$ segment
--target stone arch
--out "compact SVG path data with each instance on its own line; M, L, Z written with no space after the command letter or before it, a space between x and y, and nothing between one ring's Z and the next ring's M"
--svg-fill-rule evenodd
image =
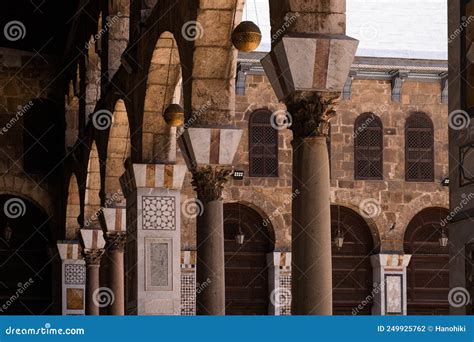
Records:
M120 178L126 170L124 164L127 159L131 157L130 127L128 121L127 109L123 100L118 100L115 105L115 106L112 118L112 122L109 134L107 146L107 155L105 171L105 192L106 200L110 200L115 203L120 203L123 199L120 182Z
M4 175L0 177L0 193L13 195L27 199L38 207L43 209L48 217L54 216L55 208L49 192L31 180L20 176Z
M100 162L98 150L95 141L93 141L90 150L87 172L85 192L84 213L84 226L87 227L98 226L99 224L98 216L101 205L100 191L101 191Z
M80 102L78 94L79 94L79 81L80 77L79 72L79 67L77 64L77 69L75 75L73 79L69 81L67 92L65 96L65 120L66 124L65 145L67 147L72 147L76 142L78 138L79 132L79 118Z
M365 222L370 230L372 237L373 245L378 247L377 252L378 252L382 244L381 232L379 228L383 222L381 222L380 215L373 218L364 216L360 214L359 204L355 202L339 201L331 202L331 207L335 206L339 206L350 210L361 217Z
M100 54L100 45L101 41L96 39L94 35L91 35L87 44L86 43L85 74L85 98L86 118L93 113L97 102L101 96L101 88L102 66ZM94 34L100 31L102 26L102 13L100 13L97 23L98 27Z
M67 198L66 215L65 230L66 228L66 239L72 240L76 238L76 235L79 228L78 219L80 215L80 197L78 183L75 174L71 174L69 181Z
M147 77L147 81L145 95L142 134L142 161L149 163L154 163L166 160L166 151L170 139L169 128L166 124L163 117L163 112L171 102L182 103L181 98L175 98L177 86L181 77L181 66L179 48L173 34L168 31L164 31L160 36L156 43L151 59Z

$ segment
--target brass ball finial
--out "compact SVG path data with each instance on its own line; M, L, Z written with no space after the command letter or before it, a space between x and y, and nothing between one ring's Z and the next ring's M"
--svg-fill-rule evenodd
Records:
M251 52L258 48L260 44L262 39L262 35L260 30L258 26L254 23L250 21L243 21L233 31L231 39L233 44L239 51L244 52Z
M176 127L182 126L184 123L184 109L178 104L170 104L166 109L164 112L164 117L165 121L169 126Z

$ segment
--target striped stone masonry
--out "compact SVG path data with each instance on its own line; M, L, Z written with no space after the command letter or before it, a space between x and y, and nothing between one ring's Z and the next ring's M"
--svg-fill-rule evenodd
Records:
M84 251L87 255L90 251L103 249L105 245L105 240L103 236L103 232L101 230L97 229L82 229L80 230L82 241L83 241Z
M190 169L203 165L232 165L234 157L243 133L242 129L232 128L196 128L192 127L185 130L179 137L178 142L186 162Z
M358 46L358 41L347 36L343 35L315 34L300 34L294 33L283 37L280 42L276 44L270 53L263 58L261 62L279 100L283 100L289 95L297 91L338 92L342 92Z
M120 178L123 190L126 196L134 191L138 188L150 188L181 189L187 169L186 165L162 164L131 164L127 169L123 176Z
M85 315L85 296L86 274L86 269L85 262L80 253L80 247L77 242L59 241L57 246L61 260L61 280L62 284L61 289L61 296L62 300L61 305L61 311L62 315Z
M105 224L105 229L107 233L126 233L126 208L103 208L103 212Z

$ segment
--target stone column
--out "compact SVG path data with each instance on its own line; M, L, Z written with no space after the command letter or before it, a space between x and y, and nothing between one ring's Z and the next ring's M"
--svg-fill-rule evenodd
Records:
M59 241L57 244L58 249L61 260L61 284L62 292L61 296L62 300L61 311L62 315L85 315L85 297L86 275L86 268L85 263L79 251L79 244L71 241Z
M329 119L335 115L333 108L340 95L336 93L297 92L286 99L287 108L292 118L293 143L293 193L300 193L293 200L292 211L293 215L292 236L293 280L292 284L293 294L292 302L293 314L332 315L332 269L331 246L330 191L329 160L327 145L327 138L329 126Z
M201 214L197 218L197 244L198 248L197 263L197 283L201 284L205 283L209 283L208 287L197 295L196 303L197 305L197 314L202 315L225 315L225 280L224 257L224 230L222 190L227 180L227 177L231 174L231 170L227 169L214 168L210 167L200 167L192 170L193 178L192 183L197 193L197 198L203 205Z
M285 125L293 131L293 191L299 190L300 194L293 200L292 219L292 291L292 313L296 315L332 315L332 277L330 228L329 165L326 138L328 133L329 119L335 115L333 108L342 92L358 45L357 41L345 35L345 0L319 1L310 10L305 1L297 0L283 0L270 3L273 20L272 31L277 37L272 45L272 50L261 62L278 98L286 103L289 112L283 120L276 118L275 123ZM278 34L279 27L291 26L291 33Z
M124 315L125 310L124 303L124 249L126 241L126 235L122 233L111 234L107 237L108 251L110 260L109 269L110 288L114 294L114 301L111 305L110 310L110 315Z
M201 207L197 220L197 284L207 284L206 289L197 293L197 315L225 315L225 309L224 232L222 191L227 180L232 171L231 167L242 133L241 129L217 127L188 128L180 136L178 141L189 169L193 175L192 184L197 194L197 204Z
M103 212L105 225L104 229L107 243L107 250L109 258L109 280L110 288L114 296L114 300L110 303L110 315L124 315L125 311L124 286L125 288L124 272L124 252L126 241L126 212L125 208L104 208Z
M99 315L100 285L99 278L100 262L101 258L104 253L105 240L104 239L101 231L96 229L81 229L81 235L83 246L83 254L86 264L87 271L86 274L86 315Z
M374 303L372 309L373 315L407 315L407 272L406 270L412 255L404 254L380 254L371 256L371 263L373 268L374 286L372 293ZM354 310L360 310L357 306Z

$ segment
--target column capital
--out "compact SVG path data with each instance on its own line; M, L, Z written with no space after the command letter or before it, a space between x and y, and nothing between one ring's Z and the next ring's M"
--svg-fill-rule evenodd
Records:
M292 117L292 124L290 128L293 132L295 138L304 138L314 136L327 136L329 133L329 120L336 115L334 108L338 103L342 94L338 92L304 92L295 92L289 95L285 100L288 111Z
M114 251L123 251L125 247L126 243L127 237L125 232L116 232L114 233L109 233L107 236L107 241L108 249Z
M101 258L104 253L104 249L93 249L91 250L83 251L84 260L86 261L86 265L89 266L99 266L100 264Z
M192 171L192 185L197 193L197 198L205 203L221 199L222 195L222 191L226 182L228 181L228 177L233 171L229 168L206 166L202 166L200 167L195 167Z

